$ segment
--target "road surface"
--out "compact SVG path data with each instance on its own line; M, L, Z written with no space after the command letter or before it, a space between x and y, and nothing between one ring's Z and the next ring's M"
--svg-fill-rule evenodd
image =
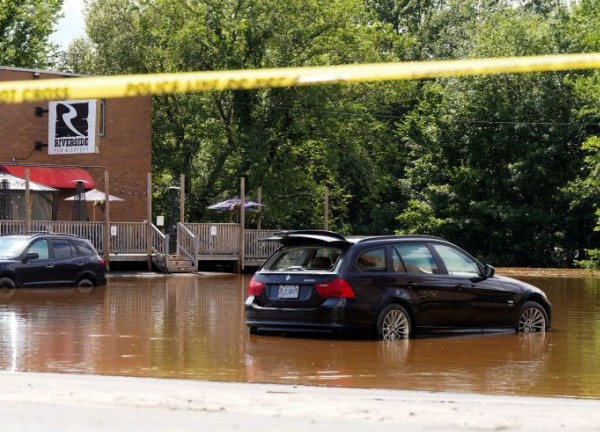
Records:
M41 373L0 372L0 414L2 431L103 431L221 431L325 431L329 432L378 431L545 431L600 431L600 400L555 398L499 396L459 393L441 393L372 389L358 389L267 384L226 383L175 379L165 379Z

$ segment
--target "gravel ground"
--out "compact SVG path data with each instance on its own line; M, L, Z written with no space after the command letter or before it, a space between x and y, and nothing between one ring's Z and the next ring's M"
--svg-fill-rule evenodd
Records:
M0 372L0 414L2 431L170 431L210 430L229 431L304 431L319 430L352 432L393 430L428 431L579 431L600 431L600 400L582 399L497 396L459 393L441 393L371 389L357 389L259 384L225 383L187 380L60 374Z

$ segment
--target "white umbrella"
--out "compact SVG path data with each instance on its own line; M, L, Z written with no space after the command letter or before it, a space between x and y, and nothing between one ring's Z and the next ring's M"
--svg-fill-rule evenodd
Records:
M95 215L95 207L99 205L103 207L106 197L105 192L95 189L90 189L80 196L84 201L88 201L93 202L94 207L93 220L94 222L96 218ZM124 199L113 195L109 195L109 201L124 201ZM79 199L79 195L75 195L64 199L70 201L74 201Z
M106 197L105 192L96 189L92 189L85 192L82 196L83 200L87 201L104 202ZM109 195L109 201L124 201L124 199L113 195ZM78 199L78 194L64 199L69 201L73 201Z

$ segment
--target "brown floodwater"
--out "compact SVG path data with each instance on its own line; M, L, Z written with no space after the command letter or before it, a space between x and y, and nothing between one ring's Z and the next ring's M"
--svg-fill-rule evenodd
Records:
M566 277L525 275L521 278L546 290L554 308L553 331L544 334L516 335L511 333L422 338L406 341L388 342L326 338L250 335L245 328L243 304L248 276L226 275L155 277L149 276L111 277L107 287L81 291L74 288L17 290L10 298L0 298L0 370L161 377L226 381L322 385L331 386L476 392L503 394L561 396L600 398L600 278L591 276Z

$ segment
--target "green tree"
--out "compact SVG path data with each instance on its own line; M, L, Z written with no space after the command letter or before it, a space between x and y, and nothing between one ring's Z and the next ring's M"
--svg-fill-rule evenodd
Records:
M600 146L599 142L600 130L598 126L600 119L600 73L597 71L573 73L569 81L572 85L574 90L575 104L573 111L574 116L580 124L586 138L583 140L582 149L585 154L582 170L574 172L576 176L565 188L565 192L571 199L571 206L570 213L581 215L580 229L581 235L584 239L580 245L581 253L578 257L579 264L588 267L600 267L600 251L598 243L599 237L597 233L600 229L600 213L597 208L600 200ZM600 0L583 0L574 7L562 32L563 39L567 41L572 50L579 52L597 52L600 47Z
M55 67L61 71L70 72L74 72L87 75L94 75L101 68L97 65L94 45L86 38L78 38L72 41L65 51L59 53Z
M63 0L0 0L0 64L4 66L31 68L48 68L53 62L57 47L48 42L49 37L53 32L55 23L59 20Z
M272 226L286 227L321 226L323 188L331 189L333 226L342 229L349 225L349 206L355 207L368 196L376 196L385 187L379 162L385 158L386 134L374 113L383 112L403 87L398 85L338 86L157 96L153 103L154 161L153 168L162 188L176 180L181 172L186 174L190 220L205 218L205 207L213 201L236 193L240 175L248 176L248 190L255 191L260 185L267 206L266 223ZM380 61L386 58L379 48L395 43L380 32L382 25L372 25L361 0L336 0L331 2L287 0L163 1L97 0L91 3L87 23L88 33L93 43L99 72L111 73L241 69L288 66L322 65ZM370 215L355 211L365 219L364 225L370 225Z
M421 230L453 239L471 250L500 264L537 265L566 264L579 239L573 237L579 222L569 210L569 198L562 191L580 165L579 143L582 138L580 129L572 121L573 98L571 88L564 82L564 74L545 73L541 74L505 75L458 79L438 79L426 85L421 102L416 110L407 117L399 132L404 138L410 151L411 165L402 184L409 200L407 209L398 216L403 231ZM490 12L480 11L479 22L470 36L469 57L498 57L549 53L558 51L554 27L562 22L563 14L559 11L551 17L528 10L493 4Z

